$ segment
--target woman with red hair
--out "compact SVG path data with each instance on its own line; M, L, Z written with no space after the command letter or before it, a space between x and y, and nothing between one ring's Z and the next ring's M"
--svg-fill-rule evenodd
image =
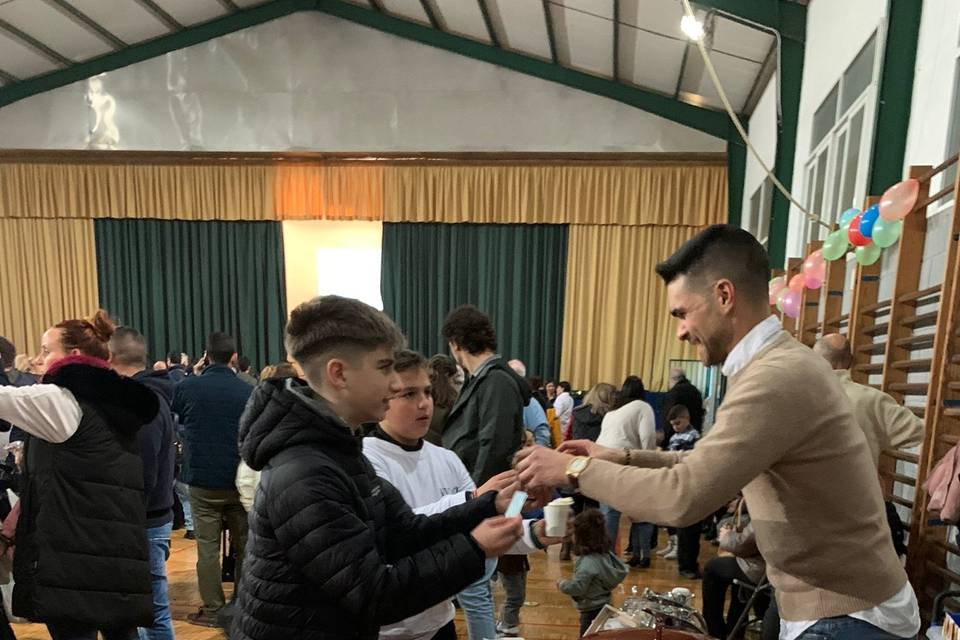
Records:
M99 630L107 640L136 638L138 626L152 626L153 612L145 522L142 463L138 452L137 431L158 413L158 397L138 382L122 377L110 369L108 342L115 328L105 311L99 310L91 320L77 319L62 322L44 332L35 367L42 376L41 384L22 388L0 387L0 418L20 427L30 435L25 445L19 519L15 536L13 611L20 616L46 623L53 640L95 640Z

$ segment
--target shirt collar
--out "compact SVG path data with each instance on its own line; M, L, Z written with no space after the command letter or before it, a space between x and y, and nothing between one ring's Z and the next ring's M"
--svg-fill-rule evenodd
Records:
M849 370L834 370L834 374L841 380L846 381L852 381L851 374Z
M728 355L722 367L722 373L729 378L738 373L765 347L783 330L780 320L777 316L772 315L753 327L737 344Z

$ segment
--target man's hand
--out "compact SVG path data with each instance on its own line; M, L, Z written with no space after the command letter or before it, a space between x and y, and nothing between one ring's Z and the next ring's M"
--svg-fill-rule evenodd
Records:
M541 446L536 446L518 451L514 460L514 466L518 472L521 485L526 489L555 488L569 485L569 481L566 475L566 468L573 456L555 451Z
M519 516L511 518L500 516L494 518L486 519L471 532L471 536L477 543L488 558L495 558L505 554L522 535L522 520Z
M533 531L536 538L543 546L548 546L561 543L563 541L563 537L551 537L546 535L546 524L544 518L535 522L533 526Z
M571 440L561 444L558 451L576 456L586 456L597 459L604 460L621 464L624 462L624 453L622 449L617 449L605 447L589 440Z

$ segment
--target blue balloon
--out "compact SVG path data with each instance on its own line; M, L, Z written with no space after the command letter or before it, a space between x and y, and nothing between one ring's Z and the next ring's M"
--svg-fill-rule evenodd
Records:
M856 208L850 208L842 213L838 221L838 228L844 230L846 229L853 218L860 214L860 211Z
M859 230L862 235L867 238L872 238L873 228L879 217L879 205L875 204L866 210L862 215Z

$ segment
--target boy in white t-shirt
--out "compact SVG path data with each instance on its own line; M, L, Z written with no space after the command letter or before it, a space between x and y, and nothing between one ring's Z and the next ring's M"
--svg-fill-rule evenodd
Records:
M417 514L434 514L463 503L489 490L506 488L515 482L515 472L511 470L495 476L478 489L459 457L455 453L424 441L434 411L430 378L425 358L416 352L402 351L396 355L394 367L400 378L402 389L391 401L385 417L373 433L363 440L363 451L379 477L391 483ZM455 640L458 636L453 622L454 608L451 601L447 600L401 622L381 627L380 638L384 640ZM542 521L525 520L522 539L510 550L509 554L525 554L558 542L560 538L546 538Z

